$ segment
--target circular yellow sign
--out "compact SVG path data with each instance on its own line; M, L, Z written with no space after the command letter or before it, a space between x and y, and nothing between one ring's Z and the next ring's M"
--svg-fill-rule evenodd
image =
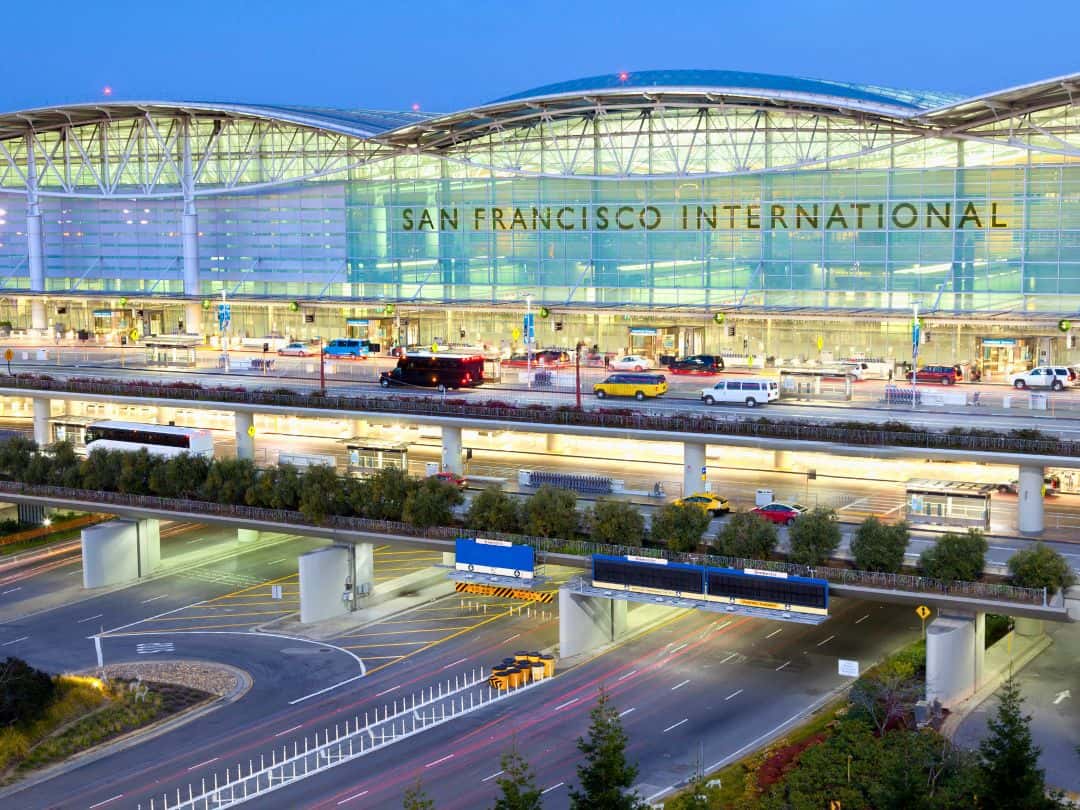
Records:
M248 436L254 438L256 431L253 425L252 425L247 428L247 432Z
M9 363L14 357L14 353L12 349L9 348L4 351L4 359Z

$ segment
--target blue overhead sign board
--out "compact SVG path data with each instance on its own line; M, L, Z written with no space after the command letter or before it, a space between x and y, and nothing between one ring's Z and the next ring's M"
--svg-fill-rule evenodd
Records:
M530 343L535 340L535 317L533 313L527 313L523 318L523 332L526 342Z
M484 539L457 538L456 543L456 570L463 572L490 574L518 579L531 580L534 576L534 550L528 546L515 545L509 542Z

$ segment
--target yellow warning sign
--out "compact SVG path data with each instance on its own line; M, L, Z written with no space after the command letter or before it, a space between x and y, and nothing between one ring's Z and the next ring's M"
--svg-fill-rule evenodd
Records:
M920 619L924 620L930 616L931 611L928 607L924 605L917 606L916 612Z
M247 435L252 438L254 438L256 433L254 425L252 425L247 428Z

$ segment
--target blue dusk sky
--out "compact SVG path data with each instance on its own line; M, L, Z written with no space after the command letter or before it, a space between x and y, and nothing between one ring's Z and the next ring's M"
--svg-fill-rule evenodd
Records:
M113 99L239 101L357 108L453 111L544 84L592 75L656 69L720 69L783 74L972 95L1079 71L1080 2L1052 0L1031 4L987 0L977 3L900 3L823 0L704 0L593 2L589 0L502 0L383 2L184 0L176 2L62 1L50 3L8 3L5 9L4 61L7 79L0 87L0 108L7 111L59 103L102 100L107 86Z

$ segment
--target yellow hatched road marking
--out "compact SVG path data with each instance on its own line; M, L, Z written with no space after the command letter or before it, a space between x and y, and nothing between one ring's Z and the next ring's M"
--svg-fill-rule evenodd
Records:
M262 588L266 586L283 582L291 578L299 576L295 572L278 578L269 580L241 589L229 593L209 600L205 600L203 604L208 604L223 599L233 597L239 594L247 593L257 588Z
M432 641L420 648L404 655L398 661L410 658L434 647L458 637L465 633L502 618L511 615L511 611L506 612L494 615L476 624L440 639ZM392 661L369 670L368 675L392 665L397 661Z
M243 623L234 623L203 625L196 625L180 627L172 627L167 629L173 632L196 631L233 627L251 627L248 621ZM144 635L148 632L162 632L153 630L147 631L139 631L125 632L106 634L106 637L138 636Z
M451 627L405 630L388 630L380 632L353 634L347 635L343 637L352 638L373 637L387 635L395 635L443 632L447 630L469 629L470 625L465 627Z
M345 649L355 649L382 648L400 646L414 646L426 643L419 640L418 641L408 642L392 642L371 644L355 645L345 645Z
M203 616L181 615L144 620L144 623L157 622L186 621L192 621L202 619L219 619L223 617L221 614L212 614ZM273 611L262 611L242 613L233 613L227 614L227 618L236 618L249 616L274 615L282 612L280 609Z

